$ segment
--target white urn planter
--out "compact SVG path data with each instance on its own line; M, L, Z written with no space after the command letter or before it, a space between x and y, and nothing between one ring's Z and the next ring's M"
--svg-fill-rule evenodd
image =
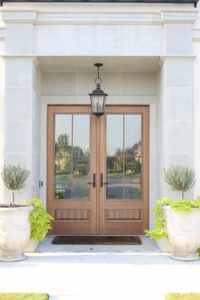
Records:
M178 213L173 210L168 206L165 206L164 208L166 215L166 229L168 237L169 242L172 247L173 251L171 258L176 260L180 260L189 261L198 260L199 258L196 253L196 251L200 246L200 209L195 208L191 213L187 214L183 212Z
M30 211L31 211L35 208L32 206L22 206L18 207L0 207L0 250L1 252L0 261L18 261L26 259L26 257L23 253L24 246L26 246L30 239L31 226L28 220Z

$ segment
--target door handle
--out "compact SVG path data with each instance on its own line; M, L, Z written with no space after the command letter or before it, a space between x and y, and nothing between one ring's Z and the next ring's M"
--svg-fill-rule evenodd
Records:
M108 182L103 182L103 173L101 173L100 176L100 187L103 187L104 183L106 185L108 185Z
M96 175L97 174L93 173L93 182L88 182L88 184L92 184L95 189L96 185Z

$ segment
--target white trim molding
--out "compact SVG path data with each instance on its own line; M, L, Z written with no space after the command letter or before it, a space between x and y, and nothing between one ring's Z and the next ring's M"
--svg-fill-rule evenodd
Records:
M162 25L166 23L194 23L199 10L195 9L184 9L170 9L164 10L160 5L160 10L151 8L147 10L143 8L139 10L133 6L129 5L123 5L115 3L115 5L102 5L98 4L94 5L85 5L80 4L80 6L74 5L68 5L56 7L47 6L43 6L39 8L28 9L6 8L1 8L0 12L2 12L2 20L6 23L32 23L38 25L44 24L48 25L53 24L125 24L149 24Z
M167 55L165 56L160 56L160 58L158 64L160 66L166 61L173 60L177 60L175 61L179 60L183 61L184 60L194 60L196 59L196 55Z
M3 59L14 60L32 60L37 67L40 63L40 62L37 56L31 55L16 55L2 54L1 57L5 58Z
M192 10L185 11L181 11L173 10L175 11L169 10L165 11L161 11L161 19L162 19L164 23L189 23L193 24L195 22L198 12L197 8Z
M2 20L6 23L32 23L34 24L37 18L37 10L28 10L6 9L2 9Z
M193 41L200 41L200 29L196 28L194 28L193 31Z
M0 27L0 40L5 40L5 27L1 26Z

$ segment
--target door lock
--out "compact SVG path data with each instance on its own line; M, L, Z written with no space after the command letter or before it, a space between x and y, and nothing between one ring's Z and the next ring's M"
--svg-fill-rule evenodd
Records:
M103 187L103 185L108 185L108 182L103 182L103 173L101 173L100 176L100 187Z
M97 174L93 173L93 182L88 182L88 184L92 184L95 189L96 185L96 175Z

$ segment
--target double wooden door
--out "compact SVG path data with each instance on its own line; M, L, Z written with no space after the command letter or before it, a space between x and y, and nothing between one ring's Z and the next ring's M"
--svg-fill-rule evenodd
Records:
M81 234L108 235L143 234L144 230L148 228L149 208L149 106L118 106L106 105L105 114L99 118L91 114L91 107L83 105L48 105L47 170L47 210L54 218L52 233L57 234L70 234L77 235Z

